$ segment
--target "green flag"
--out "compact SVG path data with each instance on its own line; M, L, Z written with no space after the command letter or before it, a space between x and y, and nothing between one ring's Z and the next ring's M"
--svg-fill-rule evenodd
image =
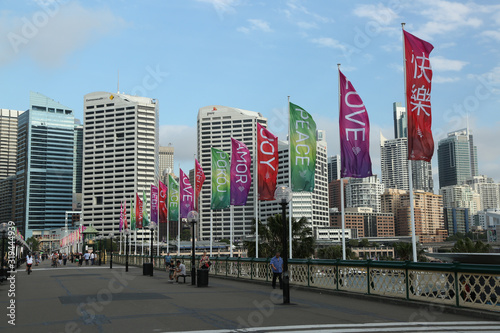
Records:
M143 228L145 228L149 225L149 221L147 207L147 200L146 195L144 189L143 192L143 224L142 222Z
M297 192L304 191L313 192L314 188L314 184L316 160L316 125L311 115L306 111L293 103L289 103L290 111L290 151L291 177L292 191Z
M178 221L179 211L179 185L178 183L171 174L169 174L168 183L168 221Z
M133 201L134 203L133 205L131 201L131 230L135 230L136 228L136 223L135 212L136 208L135 203L135 197L136 195L134 193L134 197Z
M230 164L229 155L223 151L211 147L212 155L212 188L211 209L222 209L226 208L230 206Z

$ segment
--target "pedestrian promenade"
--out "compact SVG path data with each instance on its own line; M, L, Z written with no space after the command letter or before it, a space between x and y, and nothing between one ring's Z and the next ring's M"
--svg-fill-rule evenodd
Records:
M209 287L199 288L190 284L190 278L186 279L187 284L174 284L167 282L167 272L155 271L153 276L142 276L142 268L130 267L129 272L125 272L124 266L114 264L111 270L108 264L101 266L78 266L69 262L66 267L50 268L50 261L46 260L34 268L30 276L22 269L16 273L14 282L4 281L0 286L2 313L0 325L0 332L170 332L193 331L220 332L358 332L414 332L421 331L444 332L480 332L483 328L492 331L500 331L500 323L487 320L493 318L472 312L450 313L443 307L435 305L414 306L409 303L394 303L390 301L381 301L376 298L356 297L295 288L291 288L291 305L282 305L282 295L279 289L273 290L269 284L261 284L210 277ZM15 326L8 324L14 314ZM13 311L11 304L16 304ZM15 296L10 295L14 289Z

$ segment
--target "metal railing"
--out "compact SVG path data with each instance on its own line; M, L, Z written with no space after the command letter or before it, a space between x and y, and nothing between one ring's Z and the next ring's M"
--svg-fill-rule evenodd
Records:
M351 292L413 300L500 312L500 267L496 265L485 265L450 263L424 263L389 261L355 260L347 261L339 260L289 259L290 281L291 285ZM271 258L238 258L220 257L211 259L210 275L223 276L244 280L272 281L272 273L269 263ZM150 262L150 256L129 256L129 265L142 266L142 262ZM180 259L186 266L186 271L191 271L191 256L171 256L175 260ZM165 269L164 257L156 256L154 260L154 269ZM125 264L125 255L114 255L114 262ZM195 261L199 263L199 255Z

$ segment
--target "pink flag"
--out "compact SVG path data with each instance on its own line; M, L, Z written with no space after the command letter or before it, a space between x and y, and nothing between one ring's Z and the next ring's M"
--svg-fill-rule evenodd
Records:
M123 227L124 229L128 229L127 213L126 206L126 199L123 204Z
M430 162L434 152L434 143L431 128L432 120L430 94L431 96L431 83L433 74L429 58L430 52L434 49L431 44L403 30L404 35L405 53L406 83L406 101L408 125L408 160L422 160Z
M187 218L188 213L194 209L194 202L193 189L190 183L188 176L181 170L180 171L180 218Z
M161 181L159 181L159 223L166 223L168 218L167 201L167 193L168 189L166 185Z
M138 193L136 193L136 228L141 229L143 228L143 202L140 197Z
M152 184L151 185L151 192L150 199L151 197L150 213L151 221L153 222L158 223L158 202L159 204L158 195L158 187Z
M262 201L270 201L275 200L275 192L277 183L278 165L278 138L259 123L257 123L257 137L258 159L258 198Z
M119 231L121 232L123 228L123 214L124 216L123 211L123 203L121 203L120 214L119 227Z
M368 115L362 100L353 87L340 70L339 71L340 99L339 128L341 152L341 177L345 177L362 178L372 176L372 168L369 150L369 142L370 128Z
M197 159L195 159L195 206L198 207L198 203L199 197L203 183L204 183L206 178L203 170Z
M230 187L231 197L230 201L231 205L245 205L246 203L252 180L250 168L251 166L251 158L249 150L245 144L231 137L232 148L231 159L231 167L230 176L231 182Z

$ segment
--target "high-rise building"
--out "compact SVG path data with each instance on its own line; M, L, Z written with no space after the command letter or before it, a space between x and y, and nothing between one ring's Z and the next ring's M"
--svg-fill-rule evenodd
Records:
M292 217L298 220L305 217L314 235L316 228L329 227L327 170L327 146L326 141L319 140L320 136L317 136L317 155L315 173L315 186L313 192L293 192L291 203L288 204L292 211ZM278 149L279 151L279 160L277 185L289 186L289 161L288 157L289 147L288 142L284 141L279 141ZM263 222L270 216L281 214L281 206L275 201L260 201L260 218Z
M331 181L328 186L329 194L329 208L336 208L339 210L337 211L342 211L343 208L341 204L341 181L343 182L344 200L344 207L346 202L345 197L345 189L348 182L348 179L344 178L343 180L339 179Z
M453 235L457 233L465 234L465 233L469 232L470 228L470 218L471 214L469 212L468 208L443 208L444 224L444 228L448 231L448 235Z
M340 157L339 155L336 155L328 157L328 184L329 184L334 180L340 179L340 167L341 169Z
M427 192L419 191L414 191L414 211L415 233L421 243L432 242L440 242L445 240L447 236L447 232L444 227L443 211L442 196ZM381 197L381 202L382 212L394 214L395 222L395 230L396 236L410 236L411 232L410 203L408 191L387 189Z
M360 178L350 178L347 184L345 192L346 196L346 207L368 207L372 208L374 212L378 213L381 212L380 200L380 196L384 191L384 185L380 183L379 178L375 175L370 177Z
M358 237L392 237L395 235L394 222L394 215L391 213L375 213L372 208L360 207L354 208L346 208L345 215L345 228L356 229ZM342 226L342 221L341 212L335 212L330 215L331 226L341 228Z
M82 181L83 173L82 175L83 161L83 127L78 120L75 120L74 133L73 170L73 207L73 211L82 211Z
M0 109L0 180L16 174L17 135L18 129L18 117L24 112L22 111L4 109Z
M165 182L167 181L169 173L173 172L174 168L174 147L170 145L168 146L160 146L159 149L159 168L160 176L162 177L162 181Z
M6 178L0 179L0 223L15 221L15 195L16 191L15 187L16 181L16 176L14 175Z
M200 220L198 232L201 239L208 240L210 236L211 176L211 147L219 149L231 154L231 137L240 141L248 147L253 161L256 155L257 123L267 126L267 119L257 112L216 105L199 108L197 124L198 143L197 148L198 160L206 175L206 179L200 195ZM257 200L253 181L249 192L246 206L234 206L234 238L239 239L251 233L252 221L255 217L254 205ZM230 208L213 212L213 240L230 239ZM252 178L254 177L254 167L252 162L251 170Z
M147 201L145 205L148 212L150 208L150 184L158 184L159 176L158 160L159 134L159 105L156 99L126 95L121 93L93 92L84 96L84 133L83 156L83 222L85 226L92 225L101 233L106 234L110 232L118 233L121 202L126 202L130 221L130 203L136 193L146 193ZM149 237L150 231L144 231L138 233L138 238Z
M43 229L51 229L65 226L65 211L72 211L73 178L74 118L73 110L41 94L30 92L30 109L18 116L18 140L16 186L16 206L15 223L27 239Z
M459 208L466 209L469 214L468 220L472 222L472 218L480 209L481 205L480 196L471 186L467 185L453 185L440 188L440 193L443 198L443 207L446 209Z
M439 141L437 150L438 156L439 180L439 186L442 187L453 185L460 185L469 178L478 175L477 150L473 143L473 136L470 130L466 129L461 129L461 130L450 132L446 138Z
M407 130L407 116L405 107L403 107L401 102L394 102L393 105L393 109L394 131L394 136L396 139L401 138L407 138L408 135Z
M500 183L494 183L493 179L484 175L476 176L466 179L465 184L470 186L479 194L480 200L480 204L477 210L482 210L495 209L500 208Z

